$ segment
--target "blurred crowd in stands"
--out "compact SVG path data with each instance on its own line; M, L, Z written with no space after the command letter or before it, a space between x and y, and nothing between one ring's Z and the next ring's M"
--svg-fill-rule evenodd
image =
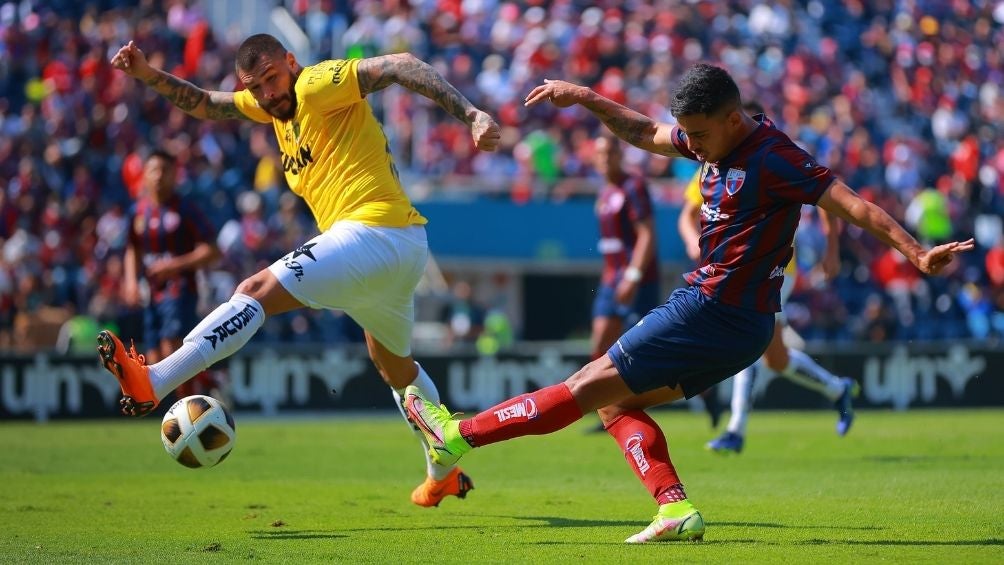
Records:
M880 341L1002 337L1004 326L1004 0L743 0L509 1L487 0L292 0L285 3L311 41L311 62L333 57L362 57L407 50L427 61L476 104L492 112L505 128L500 153L474 154L467 129L423 98L389 89L369 98L386 128L407 186L417 201L457 187L515 201L592 197L599 180L588 167L598 123L579 108L522 107L523 96L546 77L584 84L658 120L673 122L668 108L675 79L695 61L717 62L734 74L746 98L760 102L777 125L867 197L880 204L927 243L976 237L978 247L943 278L924 278L897 254L852 226L842 233L843 274L827 284L812 265L823 245L810 208L798 237L798 262L804 275L787 317L806 339ZM199 122L107 64L113 52L134 39L153 63L207 89L232 90L240 87L233 73L234 39L214 32L196 0L0 1L0 349L31 343L33 331L49 332L77 314L84 334L95 324L140 325L118 301L129 206L138 187L141 159L151 148L164 148L178 157L182 191L199 200L218 229L224 260L204 278L206 307L228 297L238 281L299 245L317 230L302 203L286 190L271 129L246 122ZM259 340L334 342L359 339L358 327L330 312L307 312L269 322ZM632 148L625 155L626 167L651 177L656 203L676 204L695 164L660 158Z

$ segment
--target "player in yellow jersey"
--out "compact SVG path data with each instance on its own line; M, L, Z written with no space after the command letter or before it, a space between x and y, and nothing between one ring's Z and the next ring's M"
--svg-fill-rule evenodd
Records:
M109 331L99 333L99 353L105 368L118 378L123 392L122 409L131 416L149 413L167 393L202 370L241 349L263 324L265 317L307 307L343 310L364 328L370 356L403 413L401 396L406 386L417 386L432 398L440 398L434 383L411 355L411 335L414 322L413 293L428 260L425 220L412 205L402 188L386 138L365 97L395 83L433 100L451 115L469 125L475 147L491 152L499 146L500 128L489 115L475 107L429 65L405 53L355 60L328 60L305 68L272 35L260 34L249 37L238 48L235 71L246 89L238 92L207 91L149 65L142 51L132 41L121 48L111 60L112 66L145 83L191 116L207 119L239 118L272 124L281 150L285 177L292 191L305 199L322 233L241 283L231 299L211 313L188 334L180 348L160 362L150 365ZM463 498L474 484L458 467L438 465L427 456L427 479L411 494L414 504L435 507L447 494ZM427 453L424 436L412 427Z
M854 418L851 401L859 386L852 379L837 377L820 366L802 351L785 345L782 334L785 323L783 313L778 313L773 336L762 358L734 377L730 420L724 433L707 444L708 449L719 452L742 452L748 415L752 404L751 398L755 375L770 371L783 376L802 386L818 391L832 401L839 414L837 432L842 436L848 432ZM701 191L701 181L705 165L701 167L686 186L678 227L688 257L693 260L700 258L700 225L704 201ZM827 279L834 277L839 270L838 245L838 231L824 209L817 208L827 240L827 248L821 264ZM782 306L793 290L797 274L797 266L793 256L785 268L781 296ZM764 113L759 106L751 103L743 107L752 114ZM714 394L716 389L709 389Z

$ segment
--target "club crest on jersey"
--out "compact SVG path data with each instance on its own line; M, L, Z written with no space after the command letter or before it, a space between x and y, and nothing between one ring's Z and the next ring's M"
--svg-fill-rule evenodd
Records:
M729 196L732 196L742 188L746 177L746 173L743 169L730 168L727 172L725 179L725 184L726 190Z

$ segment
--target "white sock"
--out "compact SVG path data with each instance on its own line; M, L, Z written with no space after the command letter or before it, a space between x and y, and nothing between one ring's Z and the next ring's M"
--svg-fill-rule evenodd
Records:
M197 325L185 338L181 347L159 363L150 366L149 371L151 381L158 399L162 399L179 386L210 366L234 353L246 344L264 322L264 310L257 300L243 294L234 294L228 302L220 305Z
M755 364L736 374L733 378L733 386L731 404L731 415L726 431L745 436L748 415L751 408L752 392L757 365Z
M845 385L842 379L834 375L819 365L810 357L803 352L789 347L788 352L790 359L789 365L782 371L782 375L805 387L818 391L831 400L836 401L844 391Z
M443 480L456 466L445 466L435 463L428 452L429 448L424 435L408 418L403 403L404 388L400 389L392 389L396 405L415 435L419 439L427 465L427 474L437 480ZM411 385L417 387L427 399L437 404L441 403L437 387L419 363L415 362L419 372Z

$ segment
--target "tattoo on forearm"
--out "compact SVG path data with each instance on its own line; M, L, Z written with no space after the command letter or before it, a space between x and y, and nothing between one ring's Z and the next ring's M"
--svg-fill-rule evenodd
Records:
M658 126L652 119L636 111L618 105L612 108L585 106L600 119L612 133L631 144L657 154L667 156L675 156L679 154L673 145L663 146L654 144L653 135Z
M146 83L152 88L163 96L174 105L186 112L191 112L200 105L206 96L206 92L184 80L167 73L160 72L153 80Z
M398 54L384 56L363 60L359 65L358 72L360 91L363 96L386 87L393 83L397 83L434 101L451 115L464 123L468 123L467 114L475 107L458 90L439 75L430 65L411 56Z
M603 110L596 112L597 117L617 136L633 145L647 148L651 151L664 152L650 146L646 141L651 141L651 132L655 125L651 119L637 112L615 109L611 111Z

